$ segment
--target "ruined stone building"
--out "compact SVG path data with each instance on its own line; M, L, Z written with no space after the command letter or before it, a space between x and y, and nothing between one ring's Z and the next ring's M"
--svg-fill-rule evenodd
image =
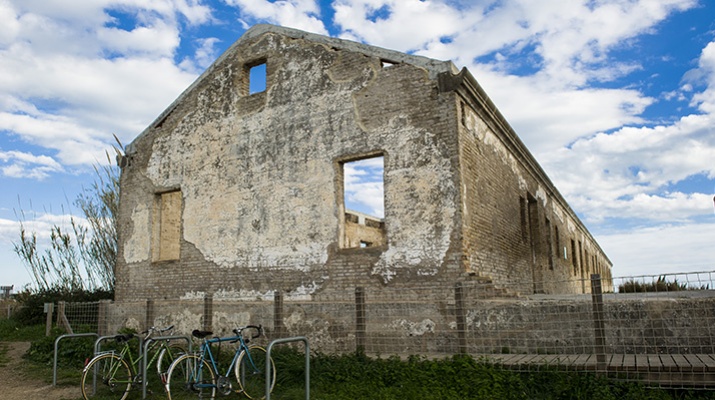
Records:
M358 287L406 288L415 285L453 288L456 282L480 280L521 293L586 293L589 274L600 273L610 283L611 262L468 70L458 70L454 64L276 26L260 25L251 28L126 148L121 164L120 239L116 281L116 301L147 298L184 299L210 294L216 299L256 299L280 289L288 299L329 299ZM380 157L383 163L384 219L349 211L344 205L344 167L353 161ZM251 79L265 80L265 88L251 91Z

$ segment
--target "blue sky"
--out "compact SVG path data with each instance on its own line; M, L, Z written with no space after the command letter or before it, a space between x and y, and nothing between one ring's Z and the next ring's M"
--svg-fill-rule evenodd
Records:
M611 258L616 276L715 270L715 161L715 3L707 0L540 0L231 0L213 1L191 0L0 0L0 247L0 284L21 286L31 279L11 248L19 233L18 214L22 209L26 226L42 235L54 223L65 221L78 192L93 181L92 163L102 162L116 135L128 144L243 32L255 23L273 23L453 62L468 67ZM378 214L381 188L360 178L374 176L367 169L349 176L367 189L353 199Z

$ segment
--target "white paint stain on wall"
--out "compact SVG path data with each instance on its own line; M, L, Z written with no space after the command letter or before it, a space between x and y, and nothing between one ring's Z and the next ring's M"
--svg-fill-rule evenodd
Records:
M428 333L434 333L436 323L430 319L426 319L417 322L404 319L396 320L389 325L394 329L398 329L403 330L406 336L422 336Z
M126 263L130 263L146 261L150 258L151 246L150 224L151 218L151 208L144 204L138 204L132 211L131 219L133 224L132 229L123 252L124 258Z

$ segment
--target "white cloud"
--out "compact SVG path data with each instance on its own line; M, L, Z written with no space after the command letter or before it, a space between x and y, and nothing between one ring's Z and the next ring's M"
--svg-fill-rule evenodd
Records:
M0 149L0 163L7 164L0 167L3 175L14 178L31 178L41 180L48 177L51 173L63 171L63 167L56 161L52 158L47 156L37 156L32 154L16 151L11 151L5 152Z
M382 218L384 215L384 184L383 180L384 166L384 161L383 157L374 157L344 164L344 194L347 207L362 212Z
M139 26L130 31L117 28L105 28L97 30L97 38L104 51L110 54L117 52L121 54L147 54L151 56L171 56L180 43L178 28L176 25L166 23L165 21L157 20L150 26Z
M546 82L535 76L522 77L502 74L482 65L473 65L469 68L517 133L534 155L542 162L548 160L549 153L582 137L623 126L627 124L643 122L639 114L653 101L635 90L619 89L575 89L555 87L550 82Z
M202 68L206 68L212 64L218 57L215 46L221 41L216 38L208 38L199 40L200 45L195 54L194 58L197 64Z
M334 3L335 15L335 21L343 30L342 37L357 40L364 41L373 45L406 51L413 51L422 49L428 44L447 36L454 35L465 23L458 10L438 1L366 0L339 0Z
M243 18L244 28L258 22L266 22L307 31L320 34L328 34L320 17L320 8L315 0L279 0L275 1L263 0L223 0L230 6L239 8Z
M636 275L657 275L665 273L701 271L710 271L715 270L715 246L713 246L713 237L715 233L715 222L699 224L668 225L651 228L640 229L608 235L597 235L596 238L614 263L613 275L617 277L624 277Z
M693 193L688 194L669 191L669 187L690 177L700 175L715 180L715 114L708 112L707 102L715 91L715 69L708 66L710 54L706 50L714 47L713 42L708 45L702 54L697 73L709 85L701 92L693 94L693 98L701 99L701 109L706 113L686 115L672 124L649 127L624 127L608 134L603 133L577 140L571 148L563 148L544 157L546 171L554 171L551 175L558 187L575 208L583 210L588 219L599 221L605 218L617 216L639 218L655 221L679 221L708 214L711 206L711 187L704 187ZM588 190L584 190L584 182L588 182Z
M11 17L4 26L16 26L17 30L0 28L0 91L0 130L14 136L22 141L46 148L60 162L66 165L92 164L104 158L103 153L113 142L112 133L126 143L138 134L197 77L196 70L184 70L173 61L174 54L180 43L180 26L176 18L184 18L191 23L207 22L211 10L194 0L116 1L90 2L51 2L33 0L22 2L0 2L0 14ZM44 177L49 171L32 172L18 164L5 167L5 175ZM112 26L114 18L108 14L118 9L134 27L127 30ZM3 45L2 37L11 37L13 42Z
M700 110L706 113L715 114L715 41L708 44L703 50L698 64L698 68L692 71L691 77L698 77L695 80L707 85L707 89L700 93L695 94L692 100L693 104L698 106Z

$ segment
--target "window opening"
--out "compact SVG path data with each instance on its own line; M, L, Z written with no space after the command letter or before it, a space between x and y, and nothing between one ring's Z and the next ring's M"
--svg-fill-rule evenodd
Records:
M545 217L545 227L547 235L546 240L547 238L548 255L549 269L552 270L554 269L553 252L552 234L551 229L551 223L549 219Z
M266 91L267 83L267 79L266 62L262 62L249 68L249 94L254 94Z
M341 163L343 205L344 213L341 232L341 248L362 248L387 245L384 217L384 157L380 155Z
M520 197L519 202L520 200L520 217L521 227L522 241L526 242L527 234L527 205L526 200L524 197Z
M381 59L381 67L384 68L389 68L394 66L397 64L396 62L383 59Z
M572 238L571 242L571 246L572 264L573 268L574 276L578 276L578 263L576 255L576 245L574 240Z

